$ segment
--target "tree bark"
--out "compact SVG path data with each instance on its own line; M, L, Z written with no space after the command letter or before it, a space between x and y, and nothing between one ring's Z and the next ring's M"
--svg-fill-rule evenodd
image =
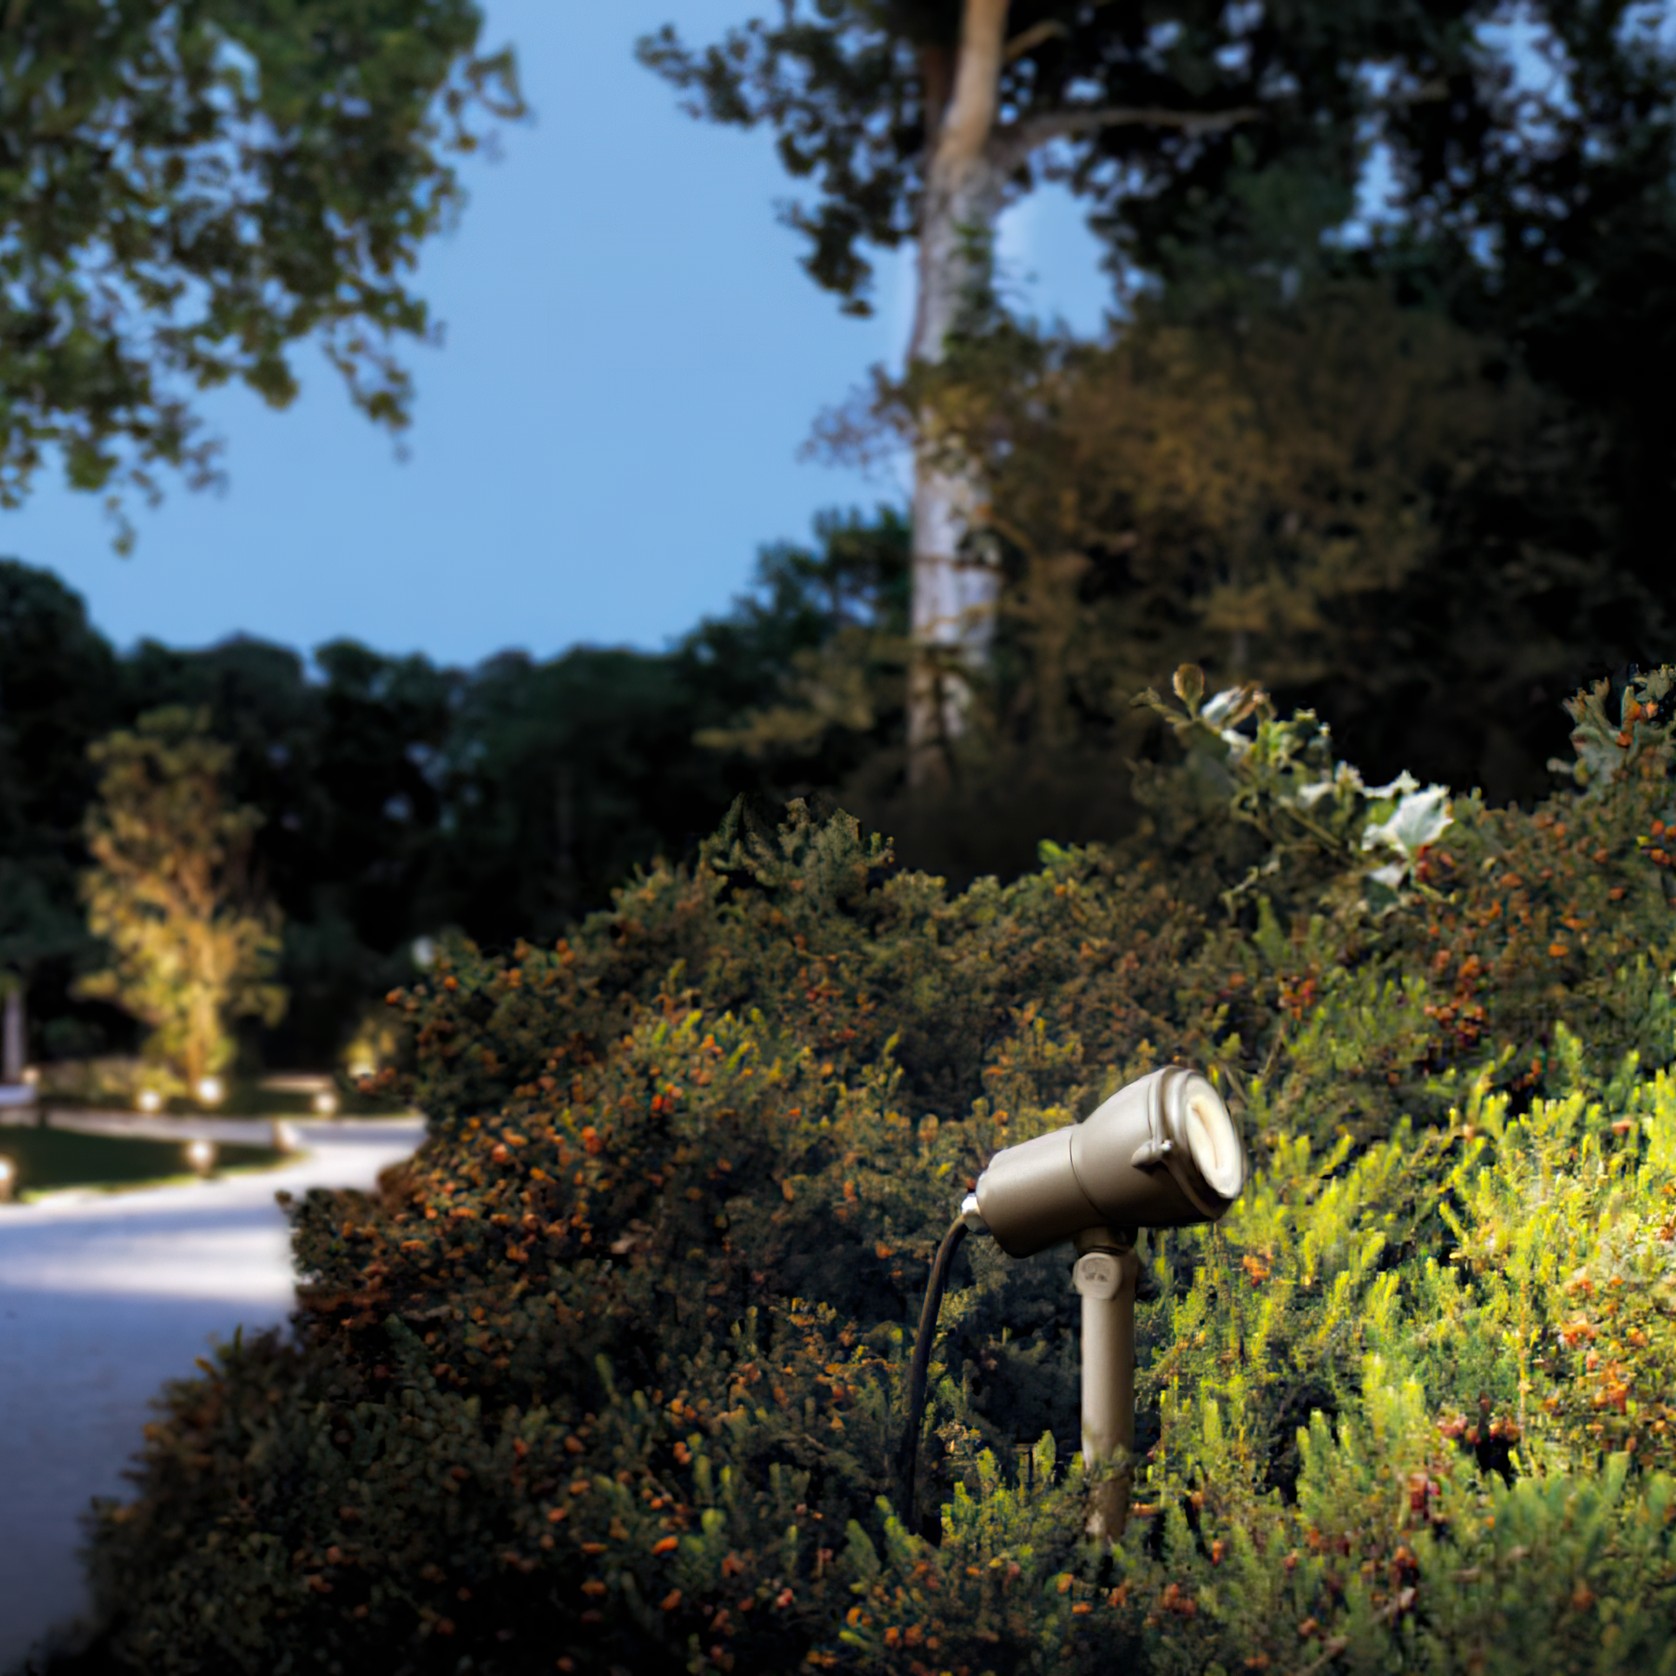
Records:
M926 77L926 129L931 141L919 231L917 311L908 354L909 364L941 362L948 335L987 300L992 280L994 234L1006 178L993 143L1009 0L965 0L948 108L933 108L940 78ZM981 495L974 473L939 458L935 421L923 413L916 447L913 510L911 654L908 699L908 785L914 789L947 783L953 772L952 744L964 731L974 680L987 666L999 592L999 571L983 557L959 552Z

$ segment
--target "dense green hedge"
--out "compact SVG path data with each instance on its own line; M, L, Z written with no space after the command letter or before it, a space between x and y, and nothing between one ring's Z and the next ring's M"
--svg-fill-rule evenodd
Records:
M984 880L953 901L840 812L794 805L776 822L741 802L691 867L641 873L560 944L499 960L450 944L424 984L390 998L413 1032L406 1094L427 1113L428 1144L373 1195L316 1191L291 1207L303 1288L293 1341L272 1333L218 1351L214 1372L173 1385L145 1444L135 1502L98 1505L88 1551L109 1668L153 1672L930 1671L1673 1671L1672 1375L1676 1373L1676 1050L1666 821L1674 822L1668 670L1576 700L1578 785L1529 815L1401 782L1367 789L1308 711L1282 722L1256 693L1204 699L1196 670L1178 673L1180 765L1142 785L1155 819L1127 852L1043 845L1041 871L1003 890ZM992 1150L1079 1117L1119 1084L1174 1056L1210 1067L1244 1125L1255 1178L1222 1225L1143 1240L1136 1515L1115 1552L1082 1542L1074 1296L1056 1256L1016 1262L969 1240L942 1311L916 1517L891 1506L911 1328L934 1246Z

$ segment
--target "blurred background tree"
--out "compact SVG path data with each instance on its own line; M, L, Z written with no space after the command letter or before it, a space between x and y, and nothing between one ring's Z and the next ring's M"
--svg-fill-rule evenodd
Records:
M80 993L108 998L152 1028L146 1055L182 1074L189 1086L231 1064L236 1049L226 1024L231 1016L252 1014L273 1025L285 1009L285 991L270 981L280 947L278 911L260 896L250 865L252 835L265 818L254 808L227 804L221 782L233 752L209 736L209 712L172 706L147 712L132 731L119 731L90 747L91 758L102 770L97 801L87 817L87 842L94 864L82 878L90 928L113 952L111 964L78 980Z
M964 883L1033 868L1039 839L1119 841L1138 826L1127 764L1176 749L1133 696L1191 660L1218 686L1259 679L1283 710L1310 704L1333 721L1335 749L1381 781L1404 769L1501 802L1544 795L1568 696L1595 673L1670 656L1676 579L1663 556L1675 464L1656 402L1676 370L1671 58L1627 6L1530 8L1557 43L1554 85L1526 93L1472 34L1483 8L1437 6L1407 19L1291 17L1316 44L1293 42L1259 9L1175 7L1156 20L1017 0L1002 87L1041 72L1062 94L1085 69L1104 90L1212 106L1232 89L1319 51L1330 98L1217 132L1097 123L1011 181L1014 194L1063 175L1085 192L1109 244L1115 307L1105 334L1084 342L1016 316L998 270L937 363L873 385L817 426L817 452L918 447L925 417L982 481L969 523L997 585L990 658L945 788L908 784L915 536L908 507L826 515L809 541L765 545L752 589L661 654L582 646L545 662L514 651L460 671L342 641L304 653L243 636L197 652L145 642L119 658L87 624L80 600L43 571L0 562L0 967L28 980L42 1052L66 1053L121 1039L119 1015L69 993L88 943L73 887L88 858L79 823L95 788L84 747L160 705L203 706L226 749L225 796L265 814L250 851L285 925L276 981L293 995L283 1021L250 1029L249 1051L273 1063L320 1064L339 1052L372 998L413 975L412 941L452 925L489 946L558 935L654 855L686 859L741 792L783 799L825 792L896 841L898 860ZM815 124L792 150L821 195L794 215L812 239L811 272L852 304L866 300L865 246L911 237L932 69L959 27L961 6L853 8L752 36L729 64L664 40L648 57L727 118ZM1398 187L1386 218L1358 245L1343 233L1374 143L1387 143ZM73 365L3 335L0 371L80 401ZM264 229L263 262L313 264L308 205ZM406 7L447 51L465 39L465 9ZM1156 190L1119 192L1117 175L1146 161ZM864 111L889 108L901 130L867 136ZM97 99L67 131L95 149ZM825 78L788 93L799 63L819 59ZM415 138L414 182L443 165ZM57 13L29 50L50 55Z
M1183 240L1228 252L1216 206L1284 205L1285 237L1318 239L1350 218L1372 140L1389 145L1412 194L1429 193L1454 165L1440 131L1488 145L1506 140L1514 113L1482 66L1477 31L1505 8L1440 0L1398 8L1312 3L1282 7L1169 4L1138 10L1047 0L825 0L807 9L789 2L774 22L754 17L705 50L686 48L671 26L639 43L642 60L686 93L689 113L742 128L769 122L788 174L815 187L813 200L783 205L781 216L810 239L804 269L854 313L868 312L871 271L863 246L919 245L909 367L937 368L995 328L995 229L1002 211L1044 181L1062 182L1090 202L1090 222L1107 241L1114 275L1135 264L1152 271ZM989 495L982 460L960 445L934 405L919 405L905 437L915 465L906 782L916 789L960 779L954 744L969 728L978 689L992 679L1002 574L979 510Z
M27 1052L31 1036L52 1039L26 1027L30 1009L44 1012L61 1046L75 1045L74 1025L68 1015L68 988L77 958L91 946L75 884L85 859L80 826L97 781L86 748L114 724L119 714L115 696L117 660L107 642L89 625L82 600L46 571L0 559L0 982L12 1022L5 1039ZM16 1081L21 1065L0 1065L0 1080Z

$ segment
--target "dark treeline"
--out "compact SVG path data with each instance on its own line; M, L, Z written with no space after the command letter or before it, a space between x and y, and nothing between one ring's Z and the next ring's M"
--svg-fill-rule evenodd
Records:
M33 1050L48 1058L129 1045L133 1028L114 1008L71 1000L72 979L95 961L76 884L88 861L82 826L99 781L87 747L165 704L208 708L211 732L234 750L224 795L261 812L254 880L284 915L283 983L291 998L285 1020L249 1043L267 1064L324 1062L384 990L413 976L413 940L454 927L488 947L553 937L654 856L686 857L741 790L795 796L847 771L867 742L778 752L770 762L693 743L694 731L724 725L775 691L775 674L855 611L871 620L905 607L882 596L906 580L905 530L885 511L869 523L824 521L821 553L780 546L762 554L756 589L727 616L704 622L663 655L582 646L546 662L509 650L467 672L337 639L313 650L314 672L298 651L243 635L198 652L146 641L120 656L88 622L83 601L46 570L0 559L0 964L28 983Z

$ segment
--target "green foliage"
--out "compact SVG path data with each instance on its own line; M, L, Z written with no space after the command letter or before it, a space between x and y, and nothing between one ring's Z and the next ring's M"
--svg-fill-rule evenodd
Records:
M186 392L239 379L274 406L288 405L298 386L288 353L299 338L315 337L368 417L398 431L407 423L411 382L388 348L395 336L432 336L427 309L399 280L426 236L448 223L462 196L448 155L476 148L475 115L520 115L511 54L479 55L480 10L468 0L359 0L304 7L211 4L160 13L151 3L20 2L8 7L0 37L0 184L12 231L0 271L0 505L20 505L49 446L59 448L70 486L94 491L121 480L156 499L155 467L183 468L195 484L213 480L216 444L199 439ZM106 501L119 515L119 547L132 544L118 489Z
M1183 763L1168 773L1151 764L1137 768L1137 795L1162 815L1150 831L1173 848L1229 815L1261 837L1267 857L1220 899L1230 914L1240 895L1269 873L1322 870L1332 882L1321 905L1379 916L1401 905L1404 888L1437 897L1415 877L1419 852L1436 841L1450 821L1447 788L1435 784L1422 790L1406 772L1386 787L1366 787L1353 765L1332 762L1329 730L1307 709L1282 722L1261 690L1250 684L1203 701L1204 677L1196 665L1183 665L1176 673L1173 686L1186 714L1178 714L1149 688L1134 701L1164 716L1185 752ZM1192 794L1187 804L1159 788L1163 782ZM1347 899L1343 886L1347 871L1355 877L1359 892ZM1239 733L1240 723L1256 716L1255 738ZM1370 852L1379 865L1370 868L1362 858ZM1213 833L1208 845L1216 854L1218 839Z
M1097 343L1006 322L897 382L880 382L868 413L828 427L828 443L842 456L873 445L879 429L913 440L929 407L958 460L974 461L986 488L977 529L1002 562L1002 651L990 725L1010 735L1026 726L1043 747L1096 726L1134 737L1120 713L1124 696L1187 657L1210 657L1234 678L1305 688L1336 678L1365 686L1412 662L1381 630L1381 608L1406 589L1421 589L1438 565L1453 496L1532 446L1545 407L1528 380L1506 374L1504 348L1428 309L1399 305L1383 280L1320 275L1286 304L1271 300L1231 321L1177 314L1176 300L1144 298Z
M697 729L693 742L706 750L736 750L754 759L818 757L824 776L835 783L853 762L848 735L881 743L881 717L900 713L904 702L910 542L907 522L891 508L881 507L871 525L857 517L817 516L816 531L824 549L818 554L784 545L764 550L759 559L758 586L770 590L771 602L743 599L735 620L705 623L679 643L678 655L714 680L723 657L735 683L733 710L744 712L732 726ZM768 688L779 702L747 711Z
M1140 25L1099 7L1014 16L997 78L997 108L1011 114L989 141L996 166L1019 181L1064 180L1091 199L1094 225L1116 245L1138 233L1141 261L1153 268L1169 235L1197 232L1207 203L1285 163L1311 178L1326 173L1343 192L1354 187L1356 155L1344 139L1377 101L1353 69L1370 55L1424 77L1465 70L1472 38L1460 25L1458 5L1417 6L1397 19L1377 8L1306 5L1258 22L1178 4L1159 8ZM780 215L809 240L802 266L852 314L870 314L871 267L861 246L895 247L913 232L929 152L949 113L961 41L961 9L929 0L814 0L728 30L720 44L687 48L670 25L637 43L640 60L682 92L687 113L731 126L772 125L787 174L812 188L809 200L785 204ZM1067 122L1066 114L1140 107L1161 113L1154 121ZM1486 126L1491 118L1463 73L1460 98ZM1441 158L1405 155L1423 182L1442 167ZM1252 136L1243 152L1231 143L1236 131ZM1307 102L1287 89L1309 88Z
M277 913L257 897L247 869L251 835L262 815L249 807L227 808L220 786L231 752L208 735L208 712L165 707L142 716L134 733L119 732L90 747L90 757L101 767L100 800L87 817L87 842L95 864L82 880L91 931L109 943L115 958L110 966L80 979L83 994L108 997L153 1027L147 1055L178 1071L189 1084L230 1064L235 1050L224 1025L228 1015L253 1014L275 1023L285 1006L285 991L269 981L279 948Z
M839 809L739 800L690 867L656 863L556 945L493 957L448 938L423 981L390 997L412 1036L408 1091L430 1119L427 1144L370 1194L316 1190L289 1205L301 1286L294 1335L223 1347L201 1377L174 1383L144 1447L135 1502L97 1504L88 1542L102 1637L116 1667L171 1673L371 1665L398 1672L655 1670L1092 1671L1669 1669L1667 1592L1675 1583L1669 1250L1676 1221L1676 1092L1662 875L1629 837L1669 785L1634 775L1535 815L1362 788L1307 713L1281 723L1250 693L1263 744L1232 745L1231 708L1180 670L1181 730L1223 774L1224 815L1256 848L1230 870L1208 849L1192 879L1101 849L1044 844L1034 875L949 897ZM1010 1261L981 1239L961 1248L932 1360L921 1508L894 1508L890 1470L905 1412L909 1337L936 1237L995 1148L1061 1126L1179 1048L1227 1091L1254 1165L1245 1194L1216 1227L1146 1237L1138 1335L1136 1503L1123 1541L1099 1552L1083 1538L1074 1296L1055 1260ZM1576 917L1608 903L1564 985L1506 874L1517 866ZM1497 962L1497 988L1465 1031L1454 942ZM1633 948L1647 956L1633 1007L1605 1009ZM1263 895L1217 902L1269 858ZM1391 901L1368 898L1369 866L1394 869Z

